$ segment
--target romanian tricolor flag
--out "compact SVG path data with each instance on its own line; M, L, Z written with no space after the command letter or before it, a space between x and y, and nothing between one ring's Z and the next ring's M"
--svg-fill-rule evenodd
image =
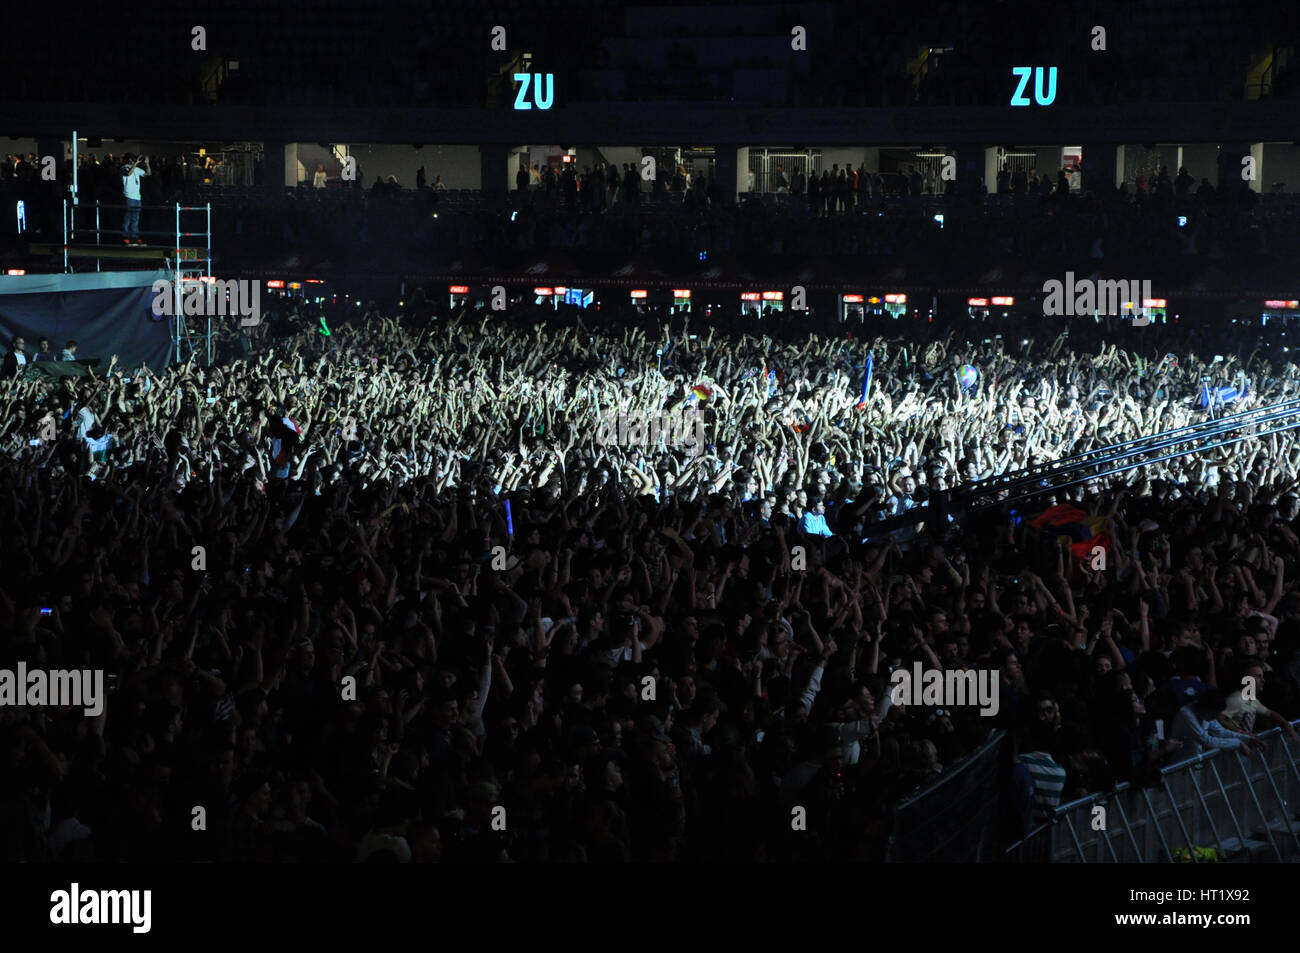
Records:
M1069 504L1060 504L1049 508L1029 522L1031 527L1069 539L1072 556L1072 570L1086 566L1090 567L1096 547L1101 547L1108 557L1112 546L1109 517L1095 516Z

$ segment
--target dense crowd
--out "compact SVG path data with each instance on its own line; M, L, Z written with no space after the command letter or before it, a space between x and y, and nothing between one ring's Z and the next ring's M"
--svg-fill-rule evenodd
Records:
M240 357L212 368L119 369L52 382L22 370L0 383L0 508L8 525L0 598L5 667L103 669L111 689L103 713L1 707L0 836L6 858L564 861L880 858L888 847L891 805L1003 727L1019 748L1007 780L1008 838L1058 803L1210 746L1255 746L1258 732L1300 711L1300 542L1295 534L1298 446L1285 435L1168 461L1054 500L1107 535L1110 564L1101 571L1023 513L941 525L873 524L912 510L938 489L1203 418L1202 377L1246 391L1237 408L1296 395L1297 375L1270 327L1254 343L1231 333L1153 327L1122 349L1089 325L1014 339L912 322L866 341L805 334L774 339L731 328L603 314L599 328L575 309L445 313L418 294L396 315L371 308L322 335L313 309L278 314L240 333ZM889 675L916 664L998 671L999 713L894 703ZM699 419L703 440L634 437L618 423L677 415ZM1262 702L1229 693L1255 676ZM872 385L861 401L865 355L872 355ZM792 808L807 810L807 831L792 830ZM205 808L207 831L194 831L194 807Z

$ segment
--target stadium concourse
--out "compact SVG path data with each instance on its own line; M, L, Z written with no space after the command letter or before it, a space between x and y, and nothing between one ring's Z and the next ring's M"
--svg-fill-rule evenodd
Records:
M597 327L578 307L514 307L503 315L451 310L416 295L401 308L330 317L328 338L312 308L268 320L244 336L246 353L224 362L51 379L22 370L0 383L5 422L0 504L15 531L4 550L0 605L8 668L105 670L108 704L91 719L65 710L4 707L3 854L16 859L668 860L881 858L890 834L890 806L1002 729L1021 753L1006 779L1003 842L1013 841L1062 800L1132 781L1211 745L1244 746L1300 705L1300 542L1295 534L1298 445L1288 432L1155 464L1013 513L1010 503L970 520L873 528L947 488L1205 419L1202 377L1240 372L1251 384L1238 409L1296 397L1297 376L1276 323L1249 340L1229 326L1134 328L1123 349L1089 323L1047 325L1025 348L963 340L961 326L908 322L891 336L852 341L793 331L778 340L607 309ZM924 668L996 671L998 712L894 703L891 672ZM601 420L699 410L706 444L596 441ZM214 837L190 841L167 836L198 804ZM1247 674L1261 686L1258 703L1231 692ZM791 809L805 809L808 831L792 835ZM872 355L871 393L861 402L865 354ZM31 445L48 419L57 436Z

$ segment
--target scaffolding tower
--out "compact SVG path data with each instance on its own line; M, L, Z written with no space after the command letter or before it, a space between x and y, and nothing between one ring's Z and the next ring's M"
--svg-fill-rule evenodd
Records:
M137 245L125 244L123 229L104 227L104 212L124 213L128 206L94 202L94 228L80 227L76 218L79 210L90 211L91 207L65 198L63 202L63 270L69 274L76 272L73 263L77 259L94 259L96 273L102 270L104 261L162 262L168 273L174 295L174 316L168 317L171 337L170 357L179 364L199 355L208 366L212 364L214 343L211 314L185 316L183 305L183 294L186 283L212 280L211 204L187 207L180 204L140 206L140 211L167 211L174 215L174 228L160 231L141 230L138 234L149 239L149 244ZM201 213L202 229L188 230L183 226L182 215L191 223ZM122 245L112 244L112 239L124 240ZM79 231L85 240L78 240Z

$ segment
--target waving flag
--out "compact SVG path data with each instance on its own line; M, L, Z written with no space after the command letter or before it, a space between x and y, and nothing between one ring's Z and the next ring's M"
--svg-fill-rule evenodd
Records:
M1110 531L1110 521L1108 517L1089 514L1085 511L1069 504L1059 504L1049 508L1029 521L1029 525L1042 531L1068 538L1071 554L1071 571L1072 577L1080 568L1091 567L1095 549L1100 548L1104 553L1103 559L1108 559L1114 545Z
M275 436L272 440L272 457L277 469L283 470L289 466L293 447L301 436L302 431L298 424L288 416L282 416L281 421L284 430L280 436Z
M1200 407L1205 408L1210 406L1211 401L1223 404L1230 404L1248 395L1248 382L1243 382L1242 387L1228 386L1216 388L1212 391L1207 384L1203 383L1201 391L1201 400Z
M865 367L864 380L859 404L859 408L863 408L867 404L870 386L873 374L874 364L874 352L868 354L868 356Z

